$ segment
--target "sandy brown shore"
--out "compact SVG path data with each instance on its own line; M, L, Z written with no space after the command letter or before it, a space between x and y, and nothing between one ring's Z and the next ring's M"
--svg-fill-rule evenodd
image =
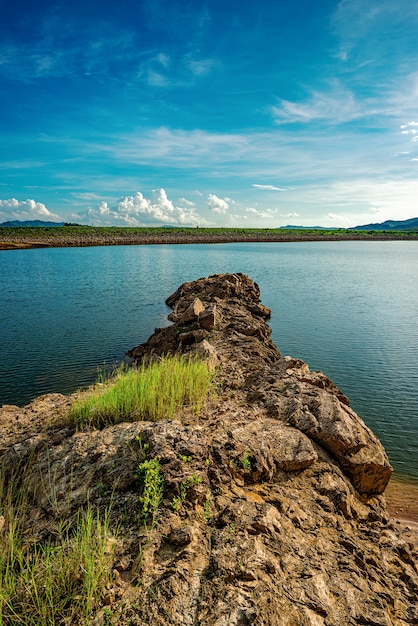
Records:
M386 490L386 495L388 506L392 516L407 521L418 523L418 482L410 482L397 478L392 478Z
M387 487L385 493L389 514L404 531L405 538L411 543L418 547L418 482L413 482L397 478L392 478Z

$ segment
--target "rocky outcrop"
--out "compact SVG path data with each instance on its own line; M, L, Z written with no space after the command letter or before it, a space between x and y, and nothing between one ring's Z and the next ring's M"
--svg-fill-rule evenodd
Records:
M113 621L98 607L94 624L237 626L250 624L273 626L404 626L418 623L418 576L415 550L387 514L383 493L392 471L381 443L349 406L349 400L322 372L311 372L303 361L281 356L270 335L269 310L261 304L258 286L243 274L224 274L183 284L169 299L171 326L156 331L147 342L129 352L138 361L169 353L198 354L208 360L217 373L217 391L204 406L198 420L185 414L172 421L123 423L98 430L75 432L65 424L66 398L59 397L57 413L42 429L39 422L45 416L44 400L25 408L27 419L17 420L13 407L2 409L3 440L0 449L6 474L25 466L24 481L33 505L26 522L31 533L41 538L48 535L55 515L70 517L89 503L106 509L112 501L111 520L118 529L114 587L106 590L106 605L112 609ZM152 526L141 523L141 485L135 472L141 460L158 458L164 481L163 499Z
M285 440L295 428L300 437L302 433L335 458L360 494L381 494L388 483L392 470L382 445L350 407L349 401L328 378L319 372L311 373L305 363L297 359L283 358L271 340L270 329L265 320L269 319L271 311L261 304L259 287L244 274L214 276L183 285L166 302L174 310L168 317L174 324L170 328L156 331L147 343L129 352L133 358L140 359L147 355L180 352L196 352L209 355L209 346L213 347L210 359L215 365L222 364L222 378L224 386L239 388L247 393L247 401L256 404L277 420L281 428L280 439ZM208 343L209 332L212 336Z

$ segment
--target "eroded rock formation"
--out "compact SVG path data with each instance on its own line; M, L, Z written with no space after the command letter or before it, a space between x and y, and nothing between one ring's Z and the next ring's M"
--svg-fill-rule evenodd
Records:
M381 443L354 412L343 394L322 372L313 372L300 360L282 356L270 338L269 310L260 303L259 288L246 275L227 273L183 284L166 302L172 308L170 328L157 329L149 341L129 353L138 361L169 353L195 353L207 359L217 371L218 391L205 405L197 422L186 414L173 421L123 423L100 430L76 432L62 426L68 401L61 396L47 426L39 427L45 415L41 400L26 408L19 421L10 406L2 409L3 438L0 449L6 473L26 464L26 487L32 495L31 531L40 537L47 533L54 515L72 516L89 502L105 508L112 501L112 521L118 528L114 587L106 592L106 605L111 606L118 624L227 626L252 624L274 626L404 626L418 623L418 578L416 553L387 514L383 493L392 471ZM140 459L158 458L164 478L164 496L152 530L140 525L141 505L134 473ZM106 624L103 611L98 610L95 624Z

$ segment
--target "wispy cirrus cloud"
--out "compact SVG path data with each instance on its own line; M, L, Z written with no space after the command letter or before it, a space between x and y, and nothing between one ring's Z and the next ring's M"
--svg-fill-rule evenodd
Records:
M297 102L279 98L277 105L272 106L270 110L276 124L297 123L309 123L315 121L324 121L335 124L341 124L372 115L377 109L375 103L368 100L359 101L351 90L337 81L333 81L324 91L313 90L305 101Z
M411 53L416 49L416 25L418 17L418 8L416 3L409 0L399 0L395 2L387 0L340 0L331 19L331 26L338 42L338 57L346 62L353 61L356 65L360 62L369 61L375 74L379 67L385 66L386 70L399 62L399 55L403 55L406 47L411 47ZM402 40L402 47L394 45L398 38Z
M256 189L260 190L271 191L279 191L283 192L288 190L287 188L274 186L275 185L261 184L252 184L251 186Z

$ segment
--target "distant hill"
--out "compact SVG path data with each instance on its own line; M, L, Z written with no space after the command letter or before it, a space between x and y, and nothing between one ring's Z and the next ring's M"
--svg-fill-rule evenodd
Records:
M36 220L18 221L20 220L12 220L1 223L0 224L1 227L53 227L64 226L66 222L56 222Z
M382 223L373 223L365 225L356 226L349 229L350 230L414 230L418 229L418 217L416 217L401 221L392 220L388 220Z

